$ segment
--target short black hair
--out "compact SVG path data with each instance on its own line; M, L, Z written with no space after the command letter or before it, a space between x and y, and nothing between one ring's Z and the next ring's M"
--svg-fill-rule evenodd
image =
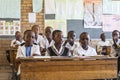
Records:
M69 38L72 33L75 33L75 31L71 30L73 31L69 31L67 35L67 38Z
M24 31L23 39L25 40L25 38L26 34L32 31L33 30L28 30Z
M61 32L63 31L60 30L54 30L52 34L52 38L54 38L56 34L56 33Z
M115 30L111 33L113 34L115 32L120 32L117 30Z
M79 37L80 40L82 38L80 37L84 34L89 34L86 32L82 32Z
M28 32L32 30L26 30L25 32L24 30L24 35Z
M20 34L20 31L16 31L15 34L16 36L19 32Z
M39 25L33 25L32 28L32 30L36 27L40 28L39 27Z
M105 34L105 33L101 33L100 36L101 39L103 34L104 36Z

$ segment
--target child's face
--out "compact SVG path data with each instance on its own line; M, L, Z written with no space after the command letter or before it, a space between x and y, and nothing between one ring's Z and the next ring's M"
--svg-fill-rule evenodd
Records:
M86 48L88 46L90 38L88 34L83 34L80 39L80 42L83 48Z
M62 32L57 32L59 33L56 33L53 39L55 42L55 43L60 44L62 44L63 38Z
M117 32L113 32L112 36L114 40L119 39L119 32L115 31Z
M101 37L102 40L104 41L106 37L105 38L105 34L102 34Z
M45 30L45 34L47 38L52 38L52 34L53 30L50 28L46 28Z
M21 33L17 33L15 37L16 37L16 40L21 41L22 40L22 36Z
M39 27L37 26L36 25L33 29L33 31L35 34L39 34Z
M76 39L76 33L72 32L74 33L70 33L72 34L68 37L74 40Z
M25 41L30 44L34 44L33 43L35 39L35 35L34 32L30 31L32 32L27 33L26 36Z

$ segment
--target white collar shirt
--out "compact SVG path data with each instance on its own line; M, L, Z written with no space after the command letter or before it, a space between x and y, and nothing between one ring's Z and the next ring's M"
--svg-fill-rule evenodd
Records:
M86 50L85 50L80 46L73 51L73 56L96 56L97 54L95 49L89 46L88 45L88 49Z
M40 47L45 48L47 49L48 47L53 46L55 42L52 40L49 44L49 42L46 37L40 42Z

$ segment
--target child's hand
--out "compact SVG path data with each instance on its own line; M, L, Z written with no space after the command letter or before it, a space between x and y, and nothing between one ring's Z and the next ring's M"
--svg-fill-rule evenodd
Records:
M70 42L73 40L70 38L66 40L65 39L65 43Z
M13 44L16 44L16 42L15 40Z

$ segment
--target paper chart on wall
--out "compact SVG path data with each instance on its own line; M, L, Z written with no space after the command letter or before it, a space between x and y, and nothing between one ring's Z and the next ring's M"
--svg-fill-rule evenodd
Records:
M28 17L29 23L35 23L36 21L36 13L28 13Z
M56 13L55 18L58 19L62 19L60 20L66 19L66 15L67 17L66 12L66 0L55 0L56 8Z
M84 10L83 1L85 0L65 0L67 1L66 6L66 12L67 16L66 14L67 18L68 19L82 19L83 21L83 16Z
M84 28L102 28L102 0L84 0L85 7L84 12Z
M55 14L55 0L45 0L45 14Z
M0 35L15 35L16 30L17 31L20 31L20 21L18 20L9 21L1 20L0 23Z
M55 6L56 4L55 11L56 11L55 15L55 19L62 19L60 20L67 19L83 19L84 8L82 7L84 7L83 4L83 0L55 0Z
M67 35L67 29L66 20L45 20L45 27L50 26L55 30L61 30L63 32L63 36L66 37Z
M103 29L102 27L103 31L109 32L112 32L114 30L119 30L120 32L120 15L103 15Z
M103 0L103 14L116 14L120 15L120 0Z

